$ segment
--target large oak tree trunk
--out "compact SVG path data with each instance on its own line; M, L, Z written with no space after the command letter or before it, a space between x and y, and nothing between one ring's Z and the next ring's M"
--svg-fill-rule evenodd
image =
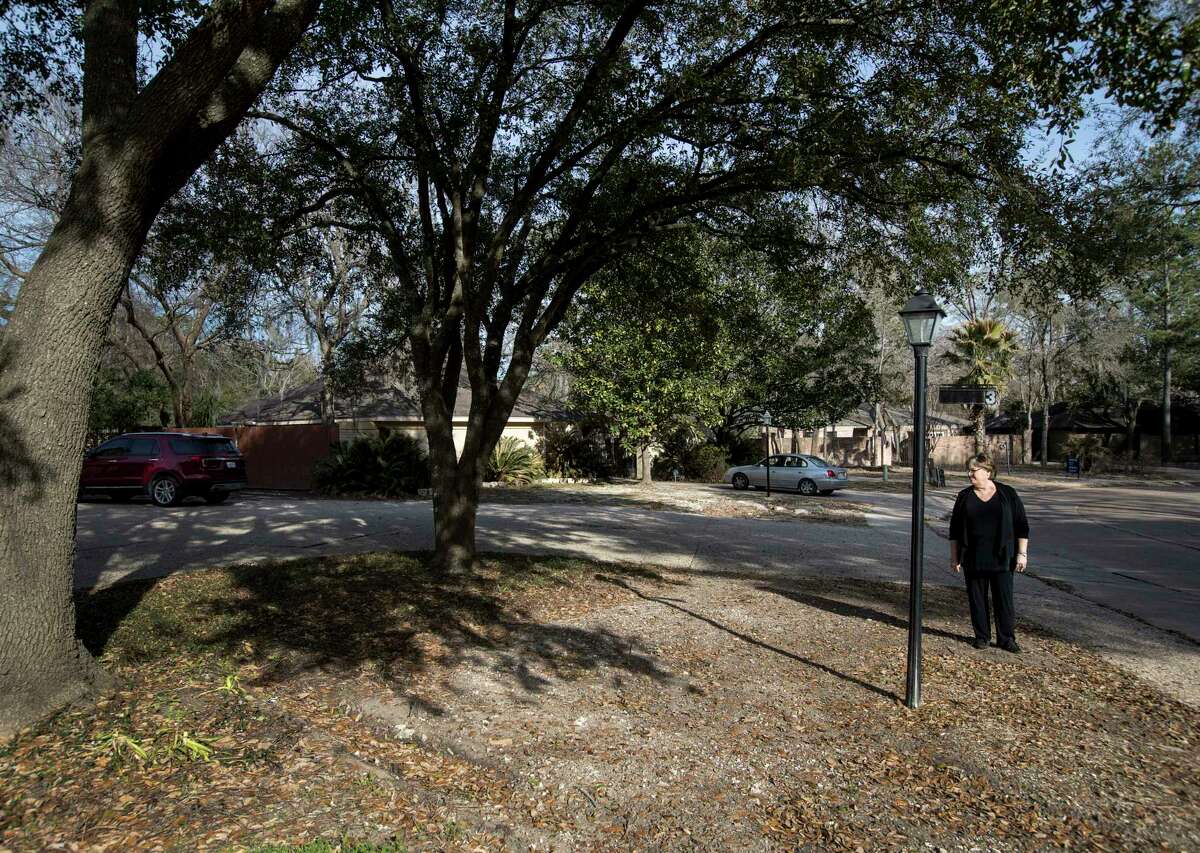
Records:
M102 343L120 292L158 210L232 131L311 21L317 0L256 0L213 7L141 92L137 92L137 4L126 0L91 0L85 6L82 159L58 223L22 287L0 351L0 581L0 737L110 681L76 640L72 591L77 491L89 408Z
M53 708L82 697L106 680L75 636L75 616L72 596L76 500L90 399L105 333L117 298L148 227L144 204L116 171L86 160L60 221L25 282L3 342L5 369L0 381L5 453L0 484L0 680L0 733L9 732Z
M474 477L464 477L456 470L440 477L436 485L435 522L435 550L439 567L448 574L467 574L474 569L476 558L476 524L480 488Z

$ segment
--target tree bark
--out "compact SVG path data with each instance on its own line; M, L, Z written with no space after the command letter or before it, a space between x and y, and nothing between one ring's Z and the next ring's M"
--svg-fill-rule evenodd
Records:
M1033 425L1032 406L1026 408L1024 415L1025 421L1025 425L1022 435L1021 462L1023 465L1029 462L1029 457L1032 446Z
M974 405L971 413L972 417L974 452L978 454L986 452L987 450L986 422L985 423L986 411L985 406L979 405Z
M75 637L73 586L76 498L90 402L102 346L117 300L157 212L235 127L309 23L318 3L313 0L279 0L267 12L268 2L223 6L201 21L139 95L136 89L138 4L125 0L90 0L84 14L83 154L62 214L23 285L2 341L0 387L0 686L0 738L66 703L78 700L111 683Z
M1041 464L1043 468L1047 467L1049 462L1048 457L1049 434L1050 426L1049 397L1047 396L1042 413L1042 425L1040 446Z
M1162 464L1168 465L1172 460L1171 390L1172 382L1172 363L1173 349L1170 338L1170 286L1169 271L1164 268L1163 330L1164 336L1167 336L1164 342L1162 361L1162 420L1160 458Z
M322 423L328 427L336 426L336 400L330 375L330 367L333 345L326 339L319 340L321 354L322 376L322 389L320 402Z
M650 455L650 445L643 445L639 451L639 455L641 462L641 468L642 468L640 480L642 485L647 486L652 485L652 459Z
M76 502L89 405L103 340L114 303L144 236L142 205L128 195L128 189L94 162L86 162L81 170L97 190L72 193L59 224L27 278L3 341L5 366L0 394L4 401L3 440L6 451L0 483L0 679L0 735L11 732L45 712L85 696L109 682L76 638L72 588Z
M461 476L457 470L441 473L435 486L435 549L440 567L446 574L470 574L476 565L476 523L480 488L483 477Z

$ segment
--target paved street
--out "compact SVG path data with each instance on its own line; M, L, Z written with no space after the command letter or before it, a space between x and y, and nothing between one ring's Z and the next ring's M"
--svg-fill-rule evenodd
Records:
M1157 668L1161 685L1200 695L1200 488L1175 486L1147 489L1056 486L1022 490L1032 523L1031 570L1043 579L1017 578L1017 611L1144 673ZM572 504L483 504L478 525L480 550L547 553L666 565L701 572L796 572L903 581L908 577L909 496L901 494L845 494L873 504L868 527L806 522L724 518L650 510L634 505L595 506ZM430 503L326 500L252 494L226 506L187 505L164 511L146 503L112 504L100 500L79 505L77 587L104 586L124 579L158 576L179 570L247 561L386 549L420 550L432 547ZM926 535L926 580L934 583L961 584L949 570L945 526L940 520ZM931 493L926 517L937 520L949 512L954 490Z

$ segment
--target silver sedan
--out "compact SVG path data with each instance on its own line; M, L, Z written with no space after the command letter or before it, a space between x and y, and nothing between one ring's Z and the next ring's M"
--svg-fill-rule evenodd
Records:
M756 464L732 467L726 471L723 480L737 489L766 486L769 472L771 488L796 490L805 495L827 494L849 485L846 468L833 465L818 457L804 454L778 454L761 460Z

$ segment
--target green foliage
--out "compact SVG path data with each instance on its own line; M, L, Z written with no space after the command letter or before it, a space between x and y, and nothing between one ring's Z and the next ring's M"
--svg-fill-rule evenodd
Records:
M733 466L755 463L763 457L763 440L760 434L756 432L749 432L737 435L732 438L727 449L729 464Z
M418 490L429 487L431 480L428 456L417 439L402 433L392 433L381 438L360 438L349 444L337 444L329 456L314 467L314 481L319 492L327 494L362 494L386 497L398 497L417 494Z
M696 482L720 482L725 471L730 465L725 449L715 444L707 442L684 448L664 448L667 452L654 459L653 476L657 479L666 480L671 479L673 470L680 470L683 479Z
M107 730L92 742L90 751L120 765L131 761L139 764L154 763L168 763L178 760L190 762L208 762L213 760L214 748L201 737L175 726L168 726L159 730L152 739L139 740L117 729Z
M212 760L213 752L213 747L200 737L182 729L172 728L163 730L159 733L165 736L166 740L165 748L169 755L188 761L208 762Z
M266 846L250 848L250 853L406 853L410 848L402 842L394 841L379 843L344 838L338 841L327 841L321 840L309 842L300 845L278 846Z
M485 478L489 481L497 481L509 484L525 485L540 479L544 476L545 468L542 458L535 448L512 436L504 436L498 442L489 459Z
M950 333L950 349L945 353L946 362L964 369L957 381L963 384L978 385L990 385L1003 389L1010 377L1012 360L1018 349L1016 334L1001 321L990 318L982 318L962 324Z
M538 450L543 458L547 473L558 477L598 479L608 478L615 474L615 465L609 450L606 438L607 427L594 421L584 421L578 423L566 424L555 422L548 424L539 437Z
M160 423L160 411L170 405L170 396L164 383L151 370L137 370L128 378L118 369L108 368L100 371L89 413L89 434L94 437L131 430L139 426L156 425Z
M136 739L116 729L111 729L101 734L92 744L92 751L98 754L107 756L111 759L119 763L134 761L138 763L145 763L151 759L151 748Z
M628 450L652 441L668 447L679 430L711 430L728 456L742 433L770 411L777 424L804 429L834 420L873 394L877 379L872 364L877 341L869 312L847 273L828 270L816 258L805 264L771 254L779 247L752 250L689 231L647 258L628 259L595 279L582 293L561 334L571 347L558 359L573 375L574 406L606 416Z
M1063 452L1067 455L1079 458L1081 466L1084 471L1094 471L1098 473L1111 467L1113 455L1101 436L1093 434L1080 434L1071 436L1063 445Z

